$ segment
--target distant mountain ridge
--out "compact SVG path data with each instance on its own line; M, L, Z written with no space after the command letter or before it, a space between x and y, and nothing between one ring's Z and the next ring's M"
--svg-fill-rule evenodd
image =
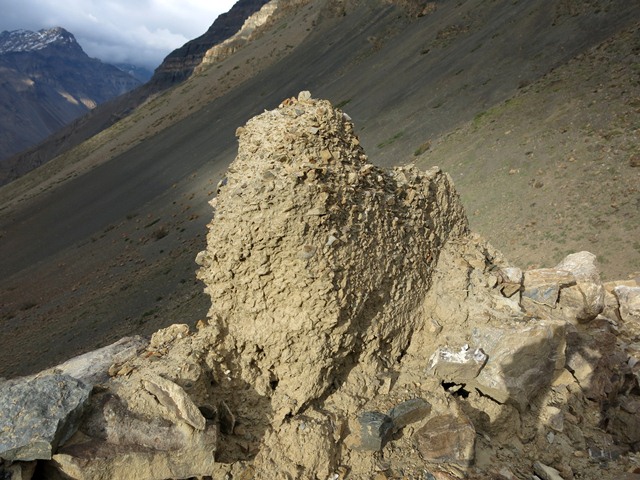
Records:
M78 43L72 33L60 27L35 31L26 30L4 31L0 33L0 162L12 155L33 146L51 134L97 106L140 85L140 81L118 68L89 57Z
M50 29L43 29L36 32L22 29L13 31L4 31L0 33L0 55L15 52L24 52L41 50L53 43L66 44L71 48L80 48L72 34L61 27L55 27Z
M113 65L137 79L143 83L147 82L151 79L154 72L144 67L127 63L114 63Z
M170 53L156 70L150 83L163 87L171 85L187 79L201 62L207 51L213 46L222 42L238 32L248 17L261 9L270 0L238 0L228 12L220 15L204 34L188 42L184 45Z
M135 89L92 110L90 115L85 115L54 132L44 141L28 149L24 148L16 149L16 153L8 158L0 152L0 185L10 182L110 126L120 119L126 116L151 96L164 91L186 80L202 64L207 52L231 38L240 31L247 20L269 3L279 4L279 8L300 3L301 0L238 0L229 12L219 15L204 34L170 53L149 79L144 77L144 72L138 72L125 65L115 66L145 82L143 86Z

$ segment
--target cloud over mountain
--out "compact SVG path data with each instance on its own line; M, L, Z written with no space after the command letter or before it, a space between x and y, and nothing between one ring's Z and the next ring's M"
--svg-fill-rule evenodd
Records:
M155 68L169 52L205 32L218 15L229 10L235 2L231 0L218 0L214 2L199 0L176 1L150 0L131 2L120 0L105 2L94 0L72 0L62 3L49 0L42 1L30 0L19 2L0 0L0 9L3 13L0 19L0 30L28 29L33 30L61 26L73 32L81 46L89 55L111 63L125 62Z

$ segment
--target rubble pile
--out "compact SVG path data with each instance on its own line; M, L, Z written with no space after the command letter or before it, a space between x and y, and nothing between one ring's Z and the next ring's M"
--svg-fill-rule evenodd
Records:
M35 466L54 478L100 478L355 479L634 479L640 476L640 279L602 284L595 257L586 251L570 255L555 267L521 271L468 228L462 206L448 175L435 167L425 173L411 166L383 170L369 163L347 114L304 92L238 128L239 152L212 202L214 217L209 226L206 250L197 255L198 273L212 302L208 317L195 325L177 324L156 333L147 343L133 338L30 378L13 380L0 388L0 409L3 413L0 453L6 478L30 478ZM44 382L64 391L75 382L79 392L92 391L89 398L78 395L59 431L40 432L13 420L45 406L28 404L10 418L4 414L15 401L16 385L27 391Z

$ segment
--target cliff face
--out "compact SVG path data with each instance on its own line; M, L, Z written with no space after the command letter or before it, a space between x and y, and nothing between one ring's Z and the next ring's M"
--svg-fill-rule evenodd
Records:
M189 77L193 71L201 62L207 51L213 46L222 42L235 34L242 26L247 19L270 0L239 0L230 11L219 16L209 28L206 33L170 53L156 70L151 80L152 84L160 89L182 81Z
M35 32L25 31L1 32L0 40L0 161L35 144L55 131L104 102L137 87L141 83L130 75L113 66L87 56L70 32L60 28Z

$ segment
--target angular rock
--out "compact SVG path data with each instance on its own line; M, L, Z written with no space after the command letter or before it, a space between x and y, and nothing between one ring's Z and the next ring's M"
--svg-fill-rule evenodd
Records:
M421 398L414 398L401 403L390 410L388 414L392 421L394 430L398 430L409 424L417 422L423 419L429 415L431 411L431 405L425 400Z
M0 458L12 461L16 460L25 461L40 459L50 459L60 444L64 443L77 430L91 392L91 387L78 380L67 375L50 374L38 377L10 380L2 384L0 394Z
M54 455L50 465L68 478L81 479L122 479L159 480L169 478L186 478L210 474L215 464L214 455L217 449L217 426L211 422L201 430L192 429L182 422L174 423L166 419L156 410L143 413L131 411L122 399L111 393L104 392L96 395L78 434Z
M228 406L225 401L220 401L218 405L218 414L220 429L222 433L227 434L232 434L234 430L236 422L235 416L232 412Z
M510 402L523 411L536 395L542 393L552 382L556 373L563 369L565 362L565 327L563 323L548 321L532 321L521 326L489 327L476 327L472 332L472 343L481 347L488 357L488 361L478 376L467 384L476 388L486 395L501 403Z
M183 420L197 430L203 430L206 424L206 420L198 408L180 386L173 382L156 375L147 375L143 382L144 388L156 397L160 403L179 419Z
M521 269L516 267L507 267L500 270L499 277L500 284L499 285L500 290L504 296L509 297L513 296L517 292L522 289L523 273Z
M547 427L557 432L562 432L564 428L564 416L561 409L557 407L553 406L546 406L542 411L540 415L540 422Z
M77 379L89 385L93 385L105 382L109 379L109 369L114 364L121 364L130 358L136 355L138 351L146 347L148 341L139 335L132 337L125 337L114 343L104 347L73 358L51 369L54 372L68 375Z
M357 448L364 450L377 451L381 450L389 439L393 431L393 423L391 418L387 415L377 412L364 412L358 417L359 431L355 433L358 439Z
M177 339L183 338L189 335L189 326L186 324L174 324L163 329L156 331L152 336L148 347L152 349L157 349L165 345L169 344Z
M617 443L629 445L633 448L640 445L640 398L636 397L627 397L620 400L620 406L609 410L607 417L608 417L607 429L614 437Z
M618 301L620 318L625 322L640 322L640 287L632 287L622 285L614 287L613 291Z
M566 366L577 380L586 398L600 402L608 401L615 396L622 387L627 367L627 354L616 348L617 342L616 334L608 321L597 319L589 324L589 329L570 327L567 333Z
M528 311L535 311L535 304L546 306L550 308L555 308L558 301L561 287L575 285L576 280L573 274L563 270L546 268L526 271L524 274L522 301L523 308Z
M576 284L562 289L559 296L559 304L565 318L569 321L575 321L583 323L593 320L603 311L604 307L605 290L601 281L599 270L596 264L596 256L589 252L584 251L572 254L564 258L554 269L572 273L576 280Z
M453 463L465 466L471 465L475 457L475 440L476 434L474 426L464 414L460 412L456 414L446 414L437 416L431 419L413 435L416 447L425 461L436 463Z
M563 480L561 476L559 471L549 466L545 465L538 461L536 461L533 466L534 472L543 480Z
M462 383L469 381L477 377L481 370L487 362L487 355L479 348L472 349L467 344L458 350L447 347L440 347L431 357L428 371L441 380Z

